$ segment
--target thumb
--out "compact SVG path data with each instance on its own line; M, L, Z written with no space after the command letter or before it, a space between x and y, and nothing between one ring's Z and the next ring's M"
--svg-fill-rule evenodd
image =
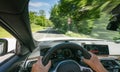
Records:
M49 69L51 66L51 61L49 61L49 63L45 66L49 71Z
M36 63L35 64L39 65L40 63L40 57L38 57L38 59Z
M82 61L87 64L89 63L89 60L84 58L82 58Z

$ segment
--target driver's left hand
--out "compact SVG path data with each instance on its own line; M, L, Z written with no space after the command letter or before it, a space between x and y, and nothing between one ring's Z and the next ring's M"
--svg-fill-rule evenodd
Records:
M32 68L32 72L48 72L51 66L51 61L49 61L49 62L45 67L42 63L42 57L39 57L37 62L34 64L33 64Z

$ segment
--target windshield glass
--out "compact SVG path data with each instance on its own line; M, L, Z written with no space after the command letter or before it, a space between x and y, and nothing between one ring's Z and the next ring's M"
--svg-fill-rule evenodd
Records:
M29 4L29 9L30 21L33 34L33 36L35 40L39 41L42 39L59 38L73 37L82 38L92 38L108 40L114 41L112 40L118 40L120 36L119 31L119 25L118 21L116 24L116 17L113 16L119 15L117 12L117 10L113 10L115 7L119 5L120 1L118 0L115 1L111 0L96 0L98 1L92 0L31 0ZM112 31L106 30L108 29L112 29ZM112 12L116 11L115 12L115 13ZM113 31L114 30L116 31Z

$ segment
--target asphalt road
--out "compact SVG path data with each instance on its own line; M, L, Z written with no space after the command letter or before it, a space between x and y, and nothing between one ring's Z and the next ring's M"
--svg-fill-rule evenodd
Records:
M35 33L33 33L33 37L35 40L39 40L45 38L49 38L62 37L67 37L63 34L62 34L51 28L48 28L48 29L40 31L38 31Z

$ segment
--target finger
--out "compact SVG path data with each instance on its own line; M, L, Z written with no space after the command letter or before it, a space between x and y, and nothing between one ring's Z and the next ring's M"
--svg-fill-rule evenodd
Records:
M36 63L35 64L39 65L37 66L42 66L43 68L42 60L41 62L42 58L41 56L39 57L38 58L38 59Z
M88 63L90 61L88 59L82 58L82 60L84 63Z
M93 58L94 54L90 52L89 52L91 56L91 58L89 59L85 59L83 56L82 59L83 62L88 64Z
M32 67L33 69L36 65L36 63L32 65Z
M35 72L36 65L34 63L32 66L32 72Z
M39 56L38 59L36 63L39 64L40 64L41 58Z
M42 62L42 60L43 56L40 56L40 65L43 66L44 66Z
M47 65L45 67L49 69L51 66L51 61L49 61Z
M89 59L87 59L83 57L81 59L84 61L88 61L92 59L93 55L90 51L89 53L91 56L91 58Z
M41 60L43 57L44 56L40 56Z
M91 56L91 59L89 60L95 60L99 58L94 54L90 52Z

